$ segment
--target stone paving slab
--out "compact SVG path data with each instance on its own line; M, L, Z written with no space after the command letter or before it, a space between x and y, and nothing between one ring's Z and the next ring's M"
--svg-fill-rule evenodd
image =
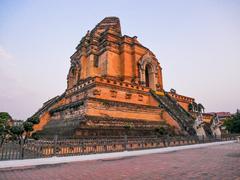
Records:
M30 180L46 180L44 179L53 180L60 180L64 179L68 180L77 179L89 180L94 179L114 180L123 179L165 179L175 180L188 179L197 179L236 180L240 180L240 144L236 143L229 144L226 144L204 147L196 149L188 149L180 151L175 151L163 153L159 153L147 155L123 157L107 159L87 161L50 165L42 165L27 167L23 167L19 169L0 169L0 179L3 180L25 179Z

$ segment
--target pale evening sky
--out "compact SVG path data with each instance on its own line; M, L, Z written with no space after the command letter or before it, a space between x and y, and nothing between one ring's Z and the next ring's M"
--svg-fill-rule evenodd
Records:
M25 0L0 0L0 111L8 111L14 118L24 119L30 116L40 108L45 101L64 92L66 88L66 78L70 63L69 57L73 54L77 45L86 32L91 29L106 16L117 16L121 19L122 33L131 36L138 36L139 41L155 53L163 69L164 87L166 91L173 87L178 93L193 97L204 105L208 111L226 111L235 112L240 105L240 1L229 0L203 0L199 1L177 0L164 1L154 0L143 1L139 0L124 0L120 1L100 0L85 1L77 0L43 0L39 1Z

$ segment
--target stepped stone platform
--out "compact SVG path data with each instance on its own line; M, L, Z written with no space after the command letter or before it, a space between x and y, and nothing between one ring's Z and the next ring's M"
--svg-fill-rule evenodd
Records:
M111 136L117 136L127 134L134 136L149 136L154 135L156 129L163 128L170 126L174 133L178 135L195 135L196 131L193 127L196 117L194 113L190 112L189 106L195 103L193 98L177 94L176 92L165 92L163 85L162 67L153 52L139 42L136 36L131 37L126 35L122 35L121 27L119 18L115 17L106 17L84 36L76 48L76 52L70 57L71 64L67 78L67 88L62 95L54 97L46 102L34 115L40 117L40 123L34 126L34 131L41 136L53 136L57 134L68 137Z

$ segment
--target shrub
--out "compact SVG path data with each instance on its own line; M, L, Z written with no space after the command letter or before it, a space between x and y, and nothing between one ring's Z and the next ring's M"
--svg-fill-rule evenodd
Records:
M240 113L238 110L237 113L233 115L231 115L233 116L225 120L223 124L230 133L240 133Z

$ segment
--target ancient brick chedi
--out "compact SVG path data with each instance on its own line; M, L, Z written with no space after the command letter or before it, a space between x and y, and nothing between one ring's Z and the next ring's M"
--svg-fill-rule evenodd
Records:
M107 17L100 22L93 30L87 32L78 45L75 52L71 57L71 65L67 79L67 88L63 94L47 101L40 110L34 114L40 117L40 123L33 128L42 135L50 136L56 134L70 136L94 136L121 135L125 133L127 127L129 135L149 135L153 134L155 129L164 121L175 128L176 133L189 134L196 134L193 128L194 118L188 111L189 104L193 103L194 99L171 92L165 92L163 88L162 73L162 68L159 62L153 53L139 42L136 36L130 37L126 35L122 35L119 18L115 17Z

